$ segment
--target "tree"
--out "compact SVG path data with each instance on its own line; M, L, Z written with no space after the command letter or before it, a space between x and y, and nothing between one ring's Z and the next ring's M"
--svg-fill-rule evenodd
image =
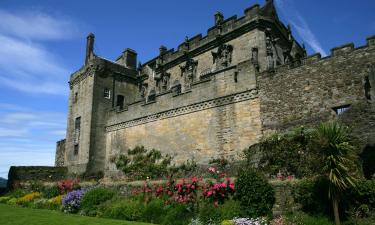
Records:
M339 209L340 195L346 190L351 187L355 187L355 168L356 156L354 152L355 148L350 142L350 137L347 129L336 122L331 122L321 123L319 127L316 129L314 143L321 155L321 159L323 164L321 173L329 182L328 196L332 203L335 221L336 225L340 225Z

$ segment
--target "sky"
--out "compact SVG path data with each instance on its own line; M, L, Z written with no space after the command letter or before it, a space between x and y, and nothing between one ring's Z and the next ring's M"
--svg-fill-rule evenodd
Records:
M10 165L53 165L56 141L65 138L67 114L68 82L69 76L83 65L84 60L86 36L90 31L95 34L94 52L98 55L111 60L116 59L126 47L137 51L139 61L145 62L156 56L160 45L175 48L184 41L185 36L192 37L199 33L206 34L208 28L214 25L214 12L221 11L226 18L235 15L242 16L244 9L257 3L264 6L264 0L196 0L184 1L170 0L148 1L143 0L133 1L109 0L105 1L49 0L0 0L0 176L6 179ZM367 37L375 34L375 1L371 0L314 0L275 0L278 15L283 22L292 26L292 32L298 41L305 44L309 55L318 52L325 56L330 55L331 48L352 42L358 47L364 45Z

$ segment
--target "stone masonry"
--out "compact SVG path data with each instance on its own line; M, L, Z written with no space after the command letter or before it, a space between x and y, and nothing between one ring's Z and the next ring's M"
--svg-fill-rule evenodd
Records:
M332 56L321 58L319 54L307 56L304 48L294 39L290 26L285 26L279 19L272 0L267 0L264 6L255 5L245 10L241 18L234 16L224 19L223 14L219 12L214 15L214 26L209 28L206 36L198 35L184 40L176 50L160 46L159 55L144 64L137 65L137 53L128 47L116 61L109 61L94 54L94 34L88 34L87 41L85 64L77 71L71 75L67 132L66 139L57 143L56 164L66 166L71 173L92 173L103 172L107 177L118 173L111 159L138 145L161 150L165 154L173 155L176 163L181 163L189 159L195 159L198 163L205 164L212 158L224 157L236 159L241 155L242 150L256 143L268 133L301 125L309 125L330 119L339 118L350 123L355 117L361 125L355 130L362 139L364 145L374 143L375 122L374 118L375 56L375 37L368 38L365 46L354 48L353 43L332 49Z

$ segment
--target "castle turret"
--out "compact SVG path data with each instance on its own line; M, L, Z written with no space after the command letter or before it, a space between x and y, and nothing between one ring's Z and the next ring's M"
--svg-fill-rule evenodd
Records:
M94 39L95 37L93 33L89 33L89 35L87 37L86 52L85 61L85 65L88 64L89 60L94 56L93 50L94 46Z

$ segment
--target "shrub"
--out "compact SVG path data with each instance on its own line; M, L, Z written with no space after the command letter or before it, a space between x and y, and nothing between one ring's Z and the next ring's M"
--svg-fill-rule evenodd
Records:
M11 198L12 197L0 197L0 203L4 203L8 202Z
M31 193L26 195L22 197L17 199L16 203L19 205L25 205L37 198L38 198L42 195L38 192L33 192Z
M133 149L128 149L127 154L121 155L116 159L114 159L116 166L119 170L123 171L126 176L138 179L143 179L147 177L160 177L168 174L168 170L171 163L172 157L168 155L162 155L160 151L153 149L149 151L142 146L137 146Z
M300 204L302 208L302 211L316 215L321 214L329 215L328 214L331 208L328 198L328 184L325 180L321 179L306 179L298 181L294 184L294 188L292 190L293 197L295 202Z
M61 204L55 204L51 202L47 199L37 199L30 204L31 208L41 209L58 210L60 208Z
M221 220L230 220L236 217L240 217L242 215L241 206L239 201L232 200L228 200L230 201L226 201L223 205L220 206Z
M236 188L235 198L240 201L241 207L244 213L249 216L254 217L268 215L271 213L274 202L275 202L274 191L272 187L265 178L256 172L250 169L246 170L241 170L238 175L235 186Z
M80 189L79 182L78 180L73 180L69 179L67 180L62 180L57 182L57 186L59 189L61 194L66 194L64 193L71 192L72 190L76 190Z
M85 192L85 190L75 190L68 193L68 194L63 197L62 201L63 211L69 213L77 213L79 209L81 202L81 200Z
M199 220L204 224L220 224L221 220L221 212L219 207L215 205L211 204L204 204L199 210Z
M115 196L116 193L112 190L107 189L103 188L95 188L86 192L83 197L81 203L80 207L83 211L84 214L92 216L95 216L96 214L97 207L101 204L111 199Z
M189 224L189 222L193 217L194 214L193 213L186 205L181 204L177 204L173 206L167 211L166 217L165 215L163 222L160 224L165 225L185 225Z
M290 132L279 134L274 134L265 138L258 144L251 146L244 151L249 166L254 166L254 162L257 162L259 169L265 173L271 175L275 175L281 172L283 176L294 175L297 177L306 177L316 173L319 166L317 165L319 156L316 152L311 150L310 146L310 142L312 135L312 131L304 128L303 126ZM253 157L259 157L259 160Z
M144 206L141 202L129 199L125 199L127 200L119 200L115 202L109 202L101 206L100 207L99 211L100 210L99 214L101 217L108 218L119 219L131 221L141 221L144 210Z
M12 198L8 200L7 203L9 205L16 205L17 203L17 198Z
M60 189L56 186L50 186L52 187L47 187L43 189L42 194L43 197L49 199L59 195L60 193Z
M160 224L163 220L165 216L167 213L167 208L164 203L163 200L156 198L147 203L145 206L145 210L144 210L142 218L143 218L145 222L155 223L156 224Z
M230 196L234 194L235 188L234 182L229 178L227 178L223 181L218 183L210 183L208 187L208 188L203 191L203 197L210 200L212 203L213 201L215 205L223 204L225 200L229 199Z
M16 189L12 191L7 193L6 196L12 198L19 198L25 195L26 194L27 194L25 190L21 189Z
M298 212L287 216L287 222L294 224L313 225L334 225L334 223L330 221L327 217L319 216L311 216L307 214L300 212Z

